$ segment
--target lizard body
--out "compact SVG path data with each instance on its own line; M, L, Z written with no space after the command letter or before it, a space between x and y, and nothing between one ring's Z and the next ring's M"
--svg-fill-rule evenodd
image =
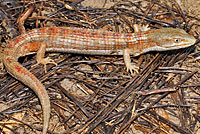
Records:
M36 59L38 63L41 63L45 65L49 63L57 64L48 58L44 58L45 51L56 52L76 53L80 54L95 55L123 55L125 63L127 70L132 72L132 70L137 71L137 67L136 67L131 64L130 55L137 56L144 53L151 51L165 51L172 50L189 47L195 43L196 39L181 29L167 28L158 29L135 33L119 33L107 31L78 28L64 27L51 27L47 28L34 29L24 34L18 36L8 43L6 47L0 47L0 60L4 65L7 71L14 77L32 89L36 94L38 96L42 106L43 112L43 134L47 133L49 119L50 117L50 102L49 97L45 88L43 84L30 72L19 63L18 62L19 57L38 52L37 53Z

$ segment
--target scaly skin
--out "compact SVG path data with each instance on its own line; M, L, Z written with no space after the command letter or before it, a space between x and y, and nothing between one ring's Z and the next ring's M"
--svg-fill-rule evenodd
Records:
M130 54L135 56L151 51L165 51L189 47L195 43L196 39L192 36L188 34L182 29L166 28L159 29L155 30L150 30L145 32L131 33L118 33L106 31L77 28L55 27L45 28L35 29L28 32L15 38L9 42L5 49L0 47L0 59L3 63L7 71L14 77L32 89L36 94L38 96L42 106L43 112L43 134L47 133L48 124L50 116L50 102L49 97L45 88L41 82L30 72L25 68L18 63L18 58L29 54L37 52L37 62L43 64L52 63L56 64L52 60L43 58L45 51L59 52L74 53L92 55L123 55L126 67L128 71L132 72L132 70L137 71L138 67L131 65Z

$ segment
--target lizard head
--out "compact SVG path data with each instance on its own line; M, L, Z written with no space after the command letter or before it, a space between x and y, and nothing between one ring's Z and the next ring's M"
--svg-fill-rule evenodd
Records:
M164 28L160 29L152 30L153 31L149 34L148 38L152 44L154 44L155 45L149 48L142 52L153 51L161 51L174 50L188 47L193 45L194 43L195 45L196 39L191 35L190 35L183 30L182 29L172 28Z

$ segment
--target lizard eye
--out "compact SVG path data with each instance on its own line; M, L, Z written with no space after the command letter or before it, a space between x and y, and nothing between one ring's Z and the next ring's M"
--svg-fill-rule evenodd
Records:
M180 39L176 39L174 40L176 43L180 42Z

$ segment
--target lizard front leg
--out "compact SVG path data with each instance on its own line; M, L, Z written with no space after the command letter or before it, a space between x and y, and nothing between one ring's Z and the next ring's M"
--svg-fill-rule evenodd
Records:
M130 71L132 75L134 70L137 74L138 73L139 67L135 66L137 65L133 65L131 64L131 60L130 56L131 50L127 48L123 49L123 56L126 68L127 68L127 72L129 72Z
M131 62L130 56L131 52L132 54L134 53L130 51L132 50L128 48L124 48L126 49L123 49L123 54L124 60L127 70L128 73L130 71L132 75L134 70L137 74L138 73L139 67L135 65L132 65ZM148 25L142 26L140 26L136 24L134 24L134 29L135 33L143 31L147 31L151 29L147 27L149 26Z

